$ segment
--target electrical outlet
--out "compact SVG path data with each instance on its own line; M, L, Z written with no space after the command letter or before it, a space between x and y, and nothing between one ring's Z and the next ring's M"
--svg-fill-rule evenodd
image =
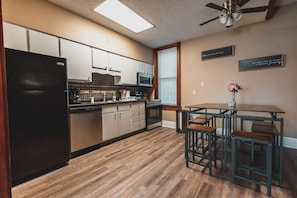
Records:
M194 95L196 95L196 90L193 90L192 93Z
M204 81L201 81L200 84L201 87L204 87Z

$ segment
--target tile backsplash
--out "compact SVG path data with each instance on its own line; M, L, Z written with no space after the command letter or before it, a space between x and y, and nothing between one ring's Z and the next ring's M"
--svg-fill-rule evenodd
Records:
M142 92L144 96L144 97L148 97L150 94L152 90L152 88L139 87L135 86L122 86L114 85L114 76L108 75L109 74L104 74L92 73L92 82L85 82L69 81L68 84L69 89L74 88L79 88L80 90L80 97L82 101L89 101L90 97L94 97L95 101L103 101L105 94L105 99L107 100L111 100L114 93L118 101L121 96L120 90L125 89L130 90L130 95L134 97L136 92Z

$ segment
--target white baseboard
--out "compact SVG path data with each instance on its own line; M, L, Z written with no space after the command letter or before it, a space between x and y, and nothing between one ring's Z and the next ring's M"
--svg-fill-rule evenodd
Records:
M283 146L287 148L296 149L297 149L297 138L285 137L283 139ZM176 128L176 122L172 121L170 121L162 120L162 125L163 127L172 128ZM218 129L218 131L221 131L221 129Z

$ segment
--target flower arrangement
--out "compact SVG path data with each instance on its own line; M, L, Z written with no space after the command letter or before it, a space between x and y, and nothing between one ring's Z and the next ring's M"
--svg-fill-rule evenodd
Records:
M243 87L239 85L236 83L231 83L227 88L229 91L235 93L239 91L239 90L243 90Z
M236 105L235 94L237 92L240 90L244 90L242 89L244 88L236 83L231 83L227 88L231 93L232 91L232 102L230 102L229 101L228 106L234 107Z

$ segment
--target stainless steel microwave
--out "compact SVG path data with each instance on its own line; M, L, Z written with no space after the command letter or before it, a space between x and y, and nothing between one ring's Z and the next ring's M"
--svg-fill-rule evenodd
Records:
M137 75L137 78L138 86L153 87L153 75L145 73L140 73L140 71Z

